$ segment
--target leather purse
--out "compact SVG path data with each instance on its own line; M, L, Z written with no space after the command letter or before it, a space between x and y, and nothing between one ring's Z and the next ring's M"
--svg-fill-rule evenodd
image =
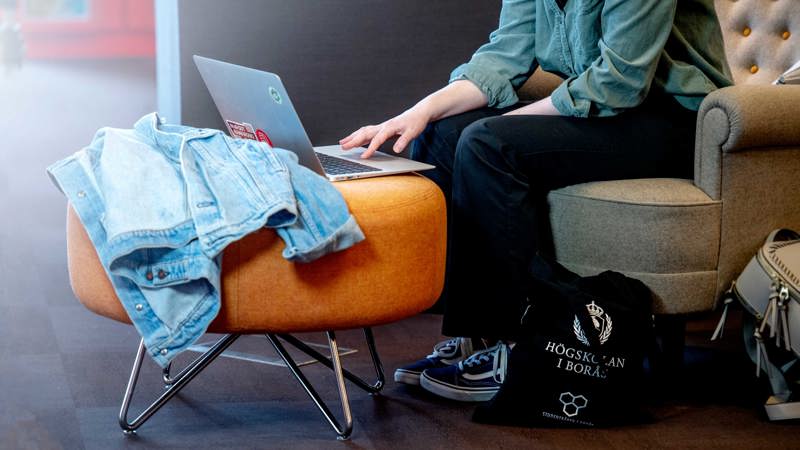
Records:
M712 340L721 337L729 306L736 298L746 311L743 328L746 350L756 366L757 377L764 371L769 380L772 393L765 405L765 409L770 420L780 420L800 418L800 402L793 402L792 387L797 384L800 355L800 234L789 229L778 229L773 231L733 284L724 300L725 308Z

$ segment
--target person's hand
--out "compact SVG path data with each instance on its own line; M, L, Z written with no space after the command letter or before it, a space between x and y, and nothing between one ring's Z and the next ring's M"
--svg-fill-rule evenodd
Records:
M377 125L370 125L361 128L339 142L344 151L370 143L367 149L360 158L370 158L380 146L393 137L399 136L393 147L394 153L401 153L411 141L421 134L432 118L422 105L418 105L391 119Z

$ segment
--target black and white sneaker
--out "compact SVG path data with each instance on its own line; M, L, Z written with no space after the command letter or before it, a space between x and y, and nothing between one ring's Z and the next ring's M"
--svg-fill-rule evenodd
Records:
M436 344L432 353L423 359L397 369L394 374L394 380L397 382L412 385L419 385L421 373L427 369L443 368L451 366L461 361L475 352L486 348L485 344L480 340L475 340L468 338L453 338Z
M496 346L474 354L468 358L451 366L427 369L420 375L420 386L430 392L445 398L459 401L474 402L488 401L497 393L505 378L508 356L510 349L508 344L500 342Z

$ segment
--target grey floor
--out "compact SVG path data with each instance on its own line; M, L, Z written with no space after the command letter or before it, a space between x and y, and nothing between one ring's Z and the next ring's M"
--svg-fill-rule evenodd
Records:
M212 365L134 437L124 437L115 423L118 407L138 340L132 328L90 314L71 295L66 270L64 232L65 201L45 176L44 167L87 144L98 127L106 125L128 127L142 114L155 110L154 62L136 61L29 63L20 71L0 73L0 215L0 437L0 448L353 448L796 448L794 424L766 424L755 404L751 371L738 354L738 337L732 329L723 344L711 347L705 340L713 324L707 319L691 323L686 374L673 382L676 392L653 406L654 423L608 430L546 430L476 425L469 422L472 407L441 400L390 382L382 396L372 398L351 386L350 390L356 422L352 441L338 443L322 418L285 369L225 359ZM376 330L377 341L389 373L397 366L427 353L438 335L439 317L423 315ZM342 333L340 343L363 350L345 358L345 365L368 375L369 363L357 333ZM135 407L160 392L157 367L146 361ZM335 398L331 376L319 367L308 368L326 398ZM234 345L234 349L269 355L268 343L262 338L252 337Z

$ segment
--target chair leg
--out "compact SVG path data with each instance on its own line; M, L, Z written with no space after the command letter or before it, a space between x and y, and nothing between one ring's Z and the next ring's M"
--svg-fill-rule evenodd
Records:
M331 353L330 366L334 373L336 380L345 424L342 426L302 372L276 335L267 333L267 338L295 377L335 431L339 440L348 440L352 432L353 421L346 389L344 382L345 376L342 368L334 331L329 331L327 334ZM324 361L320 360L323 364L327 365ZM290 336L290 340L295 339Z
M378 394L385 384L385 375L376 348L371 328L365 328L364 332L377 378L374 384L369 384L357 376L342 367L334 331L327 332L328 341L331 354L329 358L291 335L280 335L280 338L312 357L333 371L336 379L345 425L341 425L304 375L276 335L268 333L266 336L284 362L312 399L336 432L339 440L348 440L352 432L353 421L344 379L347 379L371 394ZM144 410L135 420L129 422L128 417L130 405L138 379L145 352L144 341L140 342L123 400L119 415L120 426L126 434L132 434L215 359L225 351L240 335L233 334L222 337L211 348L189 364L174 377L170 375L171 364L162 370L162 379L166 389L164 393Z
M383 367L378 354L371 328L364 328L363 330L373 364L376 374L376 380L373 384L369 384L362 379L346 369L342 370L344 377L365 391L371 394L378 394L382 389L385 384L385 377ZM279 337L291 345L324 365L330 369L334 370L333 361L315 349L293 336L286 334L280 334Z
M363 330L376 374L377 380L371 387L375 391L370 394L376 394L380 392L385 384L385 379L384 370L377 351L373 334L371 328L364 328Z
M132 397L134 393L145 352L144 343L141 339L123 399L119 415L119 423L125 434L132 434L196 376L203 370L238 338L239 334L231 334L223 337L210 349L192 362L174 378L169 379L169 368L165 369L164 380L167 385L166 391L143 411L134 421L128 421L128 414Z

